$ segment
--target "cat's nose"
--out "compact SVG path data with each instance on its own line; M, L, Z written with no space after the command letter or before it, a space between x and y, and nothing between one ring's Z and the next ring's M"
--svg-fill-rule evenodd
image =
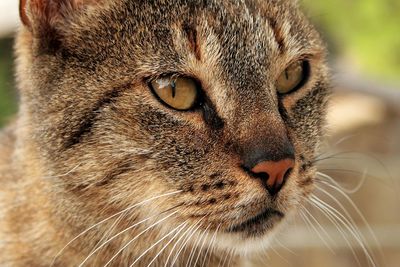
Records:
M287 131L282 122L278 121L273 121L268 123L264 123L248 130L248 135L253 138L241 142L237 149L241 159L241 166L251 177L260 179L263 185L269 192L271 196L275 195L281 190L295 165L295 157L296 151L294 146L288 135Z
M280 191L284 184L294 167L295 162L292 158L286 158L278 161L264 161L260 162L253 167L250 171L256 177L262 179L264 184L266 185L267 189L271 195L276 195Z

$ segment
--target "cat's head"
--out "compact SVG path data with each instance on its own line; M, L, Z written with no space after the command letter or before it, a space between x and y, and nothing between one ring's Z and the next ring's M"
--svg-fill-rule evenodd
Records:
M324 61L324 48L318 34L299 11L294 1L233 0L161 1L118 0L112 1L66 0L60 1L28 0L21 3L21 18L25 25L20 34L18 55L22 118L29 124L32 141L39 150L39 160L48 172L44 174L55 193L62 194L65 213L79 214L68 218L83 216L97 220L141 202L146 202L128 211L143 219L153 214L174 214L161 224L170 229L179 224L198 225L198 231L217 232L216 243L221 246L243 249L267 240L272 230L298 209L312 190L315 171L312 162L323 130L326 96L329 90L327 70Z

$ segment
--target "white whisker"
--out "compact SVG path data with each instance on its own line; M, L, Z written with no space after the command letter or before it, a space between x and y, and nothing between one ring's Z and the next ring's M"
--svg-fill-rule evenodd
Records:
M275 242L281 247L289 252L295 256L297 256L299 255L292 250L279 241L276 237L274 240L274 242Z
M380 243L377 238L368 222L362 213L355 204L350 197L343 192L337 185L338 183L330 177L332 182L332 183L336 184L334 185L322 180L320 180L320 182L333 189L343 196L348 202L351 206L356 212L359 217L367 228L369 233L372 237L376 245L379 249L379 252L382 257L384 255L383 254ZM319 187L317 188L326 194L334 200L344 211L344 212L348 214L347 211L340 202L325 190ZM349 215L345 215L351 218L349 219L353 218Z
M210 249L213 245L214 244L217 233L221 225L222 224L219 224L214 233L211 240L209 245L204 256L204 258L203 262L201 266L204 267L205 262L207 261L207 258L209 251L210 253L210 259L212 255L212 251L210 252Z
M219 261L218 267L223 267L227 259L229 252L230 251L225 251L225 255L222 259L221 257Z
M303 213L304 217L303 217L313 229L321 240L330 251L334 254L335 254L331 247L318 230L310 220L307 215ZM329 238L331 237L326 233L326 232L324 229L317 220L313 217L312 217L313 219L317 224L324 232ZM308 215L312 215L311 214L306 208L302 209L308 213Z
M193 265L188 265L191 266L196 266L203 249L204 246L207 238L208 236L208 231L207 233L209 226L210 228L211 224L209 224L204 231L202 235L203 236L198 239L201 240L202 240L200 248L198 250L197 256L195 261Z
M337 229L347 244L351 251L358 264L358 266L362 266L361 265L357 255L354 250L353 247L348 239L348 237L344 231L341 225L335 220L338 220L329 213L325 211L325 208L318 206L308 199L307 200L311 205L319 210Z
M113 236L104 242L99 246L93 250L91 252L81 263L79 266L79 267L83 266L83 264L87 262L87 260L91 257L101 249L113 240L130 230L135 227L159 215L153 215L136 223L126 228Z
M353 189L349 189L345 188L338 183L331 177L321 172L317 172L317 175L319 175L329 180L335 184L339 189L348 194L353 194L359 191L365 182L367 177L368 169L366 168L363 173L360 181Z
M154 227L164 221L178 212L179 211L175 211L171 213L158 221L154 223L141 232L128 242L119 250L115 253L113 257L104 265L104 267L108 266L116 257L139 237L150 229Z
M51 264L50 263L50 267L54 266L56 259L63 253L65 249L79 238L91 230L109 220L136 207L137 207L153 200L164 197L168 196L182 192L182 189L178 191L172 192L153 197L145 200L141 202L127 208L110 216L95 224L85 230L79 234L70 241L55 255Z
M94 253L94 249L95 250L110 238L110 236L115 227L122 219L124 214L121 214L114 222L107 231L102 237L96 244L93 248L91 252L89 253Z
M67 172L63 174L51 176L46 176L42 178L45 179L59 178L67 176L73 172L79 167L83 164L81 163L78 164L70 170Z
M196 226L198 222L197 223L190 226L185 230L175 243L171 249L169 254L165 262L164 267L167 267L168 265L168 263L171 257L173 252L178 245L181 240L185 238L186 234L187 234Z
M227 265L229 267L231 266L231 263L233 259L233 255L235 251L232 249L230 252L229 258L230 256L230 258Z
M316 217L312 215L312 213L305 208L304 211L307 212L307 213L318 226L322 231L325 235L326 236L328 237L329 241L333 243L333 244L335 243L332 239L331 237L325 229L317 219L318 218L314 218ZM335 254L332 250L331 248L331 251Z
M364 253L368 259L368 260L372 265L372 266L376 267L375 261L373 259L370 253L370 250L366 247L365 240L359 232L358 230L350 221L334 208L323 201L314 196L310 198L315 204L326 208L327 213L328 212L338 220L352 235L359 244L364 252Z
M165 244L150 262L147 266L148 267L155 261L158 257L167 247L176 237L184 228L187 224L187 221L184 221L186 222L180 224L179 226L174 229L168 234L158 241L158 243L159 243L168 236L175 231L176 231L175 235ZM155 243L155 244L142 254L143 255L147 253L151 248L157 245L157 243ZM135 265L134 264L133 262L131 266Z
M204 216L195 224L198 224L198 226L191 231L190 235L188 235L187 239L186 237L183 243L180 247L171 264L171 266L174 266L175 263L183 249L186 248L186 244L188 243L191 238L201 226L201 224L200 222L206 217Z

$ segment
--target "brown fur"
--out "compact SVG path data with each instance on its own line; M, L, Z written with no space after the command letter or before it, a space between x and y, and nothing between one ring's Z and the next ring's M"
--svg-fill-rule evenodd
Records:
M267 207L279 210L285 220L292 215L312 190L315 170L311 163L322 132L326 98L329 88L327 72L324 62L324 48L316 32L291 1L233 0L186 1L182 0L156 1L122 0L74 1L27 0L22 6L22 18L25 26L21 28L16 45L18 82L21 101L17 120L2 133L0 144L0 266L48 266L55 260L55 266L78 266L90 253L107 232L109 237L150 216L149 220L119 235L86 261L86 266L103 266L126 243L153 223L173 213L169 218L142 235L116 257L111 266L128 266L155 242L177 226L199 226L174 266L186 266L192 247L196 248L191 265L217 266L229 249L235 252L229 266L239 264L240 255L256 252L267 242L281 219L270 220L265 228L230 232L231 227L254 217ZM284 142L291 142L295 149L296 163L295 168L281 192L273 199L258 180L253 178L241 168L243 157L261 149L272 154L280 150ZM148 88L147 80L168 73L177 73L197 78L208 99L200 109L184 112L175 111L158 102ZM304 58L310 61L311 75L305 86L290 95L278 97L274 84L279 75L291 62ZM179 193L159 198L138 206L95 227L62 250L67 243L86 229L112 215L146 199L175 191ZM137 266L146 266L170 239L171 235L137 261ZM154 266L163 266L173 246L174 241L155 259ZM215 242L211 242L217 230Z

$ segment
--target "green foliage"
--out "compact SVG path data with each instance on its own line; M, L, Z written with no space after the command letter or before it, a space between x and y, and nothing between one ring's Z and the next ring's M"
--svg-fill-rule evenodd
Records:
M319 27L325 34L326 38L330 44L331 50L335 51L337 55L342 56L347 63L349 61L363 72L381 78L395 79L398 80L400 76L400 0L325 0L321 1L311 0L303 0L304 9L308 10L309 16Z
M13 43L12 39L5 39L0 41L0 127L5 124L7 120L9 120L10 116L15 113L16 109L15 100L15 95L13 79L12 47Z

